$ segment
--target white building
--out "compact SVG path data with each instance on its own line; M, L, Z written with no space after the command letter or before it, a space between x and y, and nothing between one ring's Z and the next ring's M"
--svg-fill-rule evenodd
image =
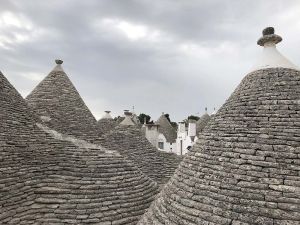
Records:
M176 144L177 154L179 155L183 155L187 153L192 147L195 143L198 138L197 139L196 130L196 121L192 120L188 122L188 126L187 128L185 122L180 122L178 126Z
M169 121L166 117L165 114L162 114L155 124L146 124L145 136L153 146L162 151L171 152L176 153L176 141L177 135L175 130L172 126Z

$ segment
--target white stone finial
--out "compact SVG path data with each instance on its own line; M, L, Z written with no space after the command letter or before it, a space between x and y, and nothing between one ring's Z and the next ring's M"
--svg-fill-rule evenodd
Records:
M274 34L274 28L272 27L268 27L263 30L263 35L257 42L257 44L264 47L261 55L258 59L255 65L252 70L256 70L270 68L274 68L278 67L289 68L299 70L299 68L292 63L286 58L277 50L276 45L277 44L282 41L282 38L278 35Z
M55 61L56 65L54 69L52 70L57 71L63 71L63 69L61 65L63 62L63 60L57 59Z
M111 111L105 111L104 110L105 114L102 118L103 119L112 119L112 116L110 114Z

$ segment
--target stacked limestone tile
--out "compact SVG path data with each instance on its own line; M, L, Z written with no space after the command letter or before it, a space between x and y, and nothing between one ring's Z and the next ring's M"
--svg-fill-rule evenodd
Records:
M72 135L79 138L92 141L98 136L98 128L96 120L80 96L78 92L64 71L61 65L64 61L60 60L56 60L57 65L48 75L44 80L40 82L36 88L27 96L26 100L31 108L41 119L44 124L62 133Z
M109 146L110 149L119 151L123 155L129 159L145 174L161 185L165 184L173 174L179 163L181 158L176 155L172 153L167 153L159 151L154 147L150 143L145 137L142 132L140 128L132 121L130 112L125 112L125 119L116 127L111 131L109 133L105 134L98 139L98 143L104 146Z
M101 135L107 133L111 130L118 125L118 122L111 117L110 112L111 111L105 111L105 115L100 119L99 119L97 123L99 132L98 130L99 135Z
M157 185L136 168L133 164L118 153L96 145L61 134L44 125L36 123L36 119L31 115L26 103L18 93L0 72L0 103L1 107L0 114L1 121L0 132L0 224L127 224L135 224L150 204L157 192Z
M275 46L282 38L274 34L274 28L268 28L263 31L263 36L257 43L265 47L262 56L258 65L248 74L210 122L208 126L200 136L199 140L191 152L187 154L174 175L139 223L141 224L229 224L239 225L254 224L268 225L289 224L300 224L300 104L300 71L278 52Z

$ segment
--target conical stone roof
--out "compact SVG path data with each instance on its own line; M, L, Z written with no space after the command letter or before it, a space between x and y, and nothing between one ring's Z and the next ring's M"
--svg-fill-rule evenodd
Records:
M208 114L209 113L206 113L202 115L196 123L196 131L197 135L202 132L205 127L211 118L210 117Z
M57 65L38 85L27 97L26 99L29 105L38 116L40 116L44 124L62 133L71 135L88 140L93 140L97 135L97 122L96 120L84 102L69 78L61 66L62 62L61 60L56 60Z
M103 135L97 141L102 145L110 149L119 151L122 155L126 157L134 163L141 171L160 185L165 184L173 174L178 165L181 160L181 158L176 155L172 153L168 153L162 152L158 150L154 147L151 144L146 138L139 127L136 125L124 125L120 124L108 133Z
M115 120L109 115L110 111L106 111L106 115L102 117L102 118L98 120L97 125L98 125L99 135L102 135L109 132L111 130L118 125L118 122Z
M286 224L299 224L300 218L299 206L300 202L300 163L299 159L300 147L300 73L297 69L284 68L281 64L277 67L261 68L248 74L210 122L191 152L187 154L174 175L156 199L139 224L240 224L259 224L263 225Z
M109 224L134 224L149 206L157 192L157 185L137 168L117 152L60 134L43 125L35 123L35 119L31 114L25 101L0 72L0 116L1 120L0 135L0 224L84 224L88 223Z
M166 118L165 114L162 114L159 118L159 119L154 123L159 125L158 129L160 133L161 133L165 136L166 140L170 143L172 143L176 142L177 135L175 130L172 126L168 119Z

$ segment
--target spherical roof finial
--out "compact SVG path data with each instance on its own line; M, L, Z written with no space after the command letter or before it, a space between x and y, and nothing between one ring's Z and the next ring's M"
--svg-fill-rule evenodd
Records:
M55 60L56 64L61 65L63 62L63 60L57 59Z
M275 31L273 27L266 27L262 32L263 36L270 35L274 34Z
M266 27L262 32L263 35L257 42L258 45L263 46L267 43L272 43L276 44L282 41L282 38L278 35L275 34L275 31L273 27Z

